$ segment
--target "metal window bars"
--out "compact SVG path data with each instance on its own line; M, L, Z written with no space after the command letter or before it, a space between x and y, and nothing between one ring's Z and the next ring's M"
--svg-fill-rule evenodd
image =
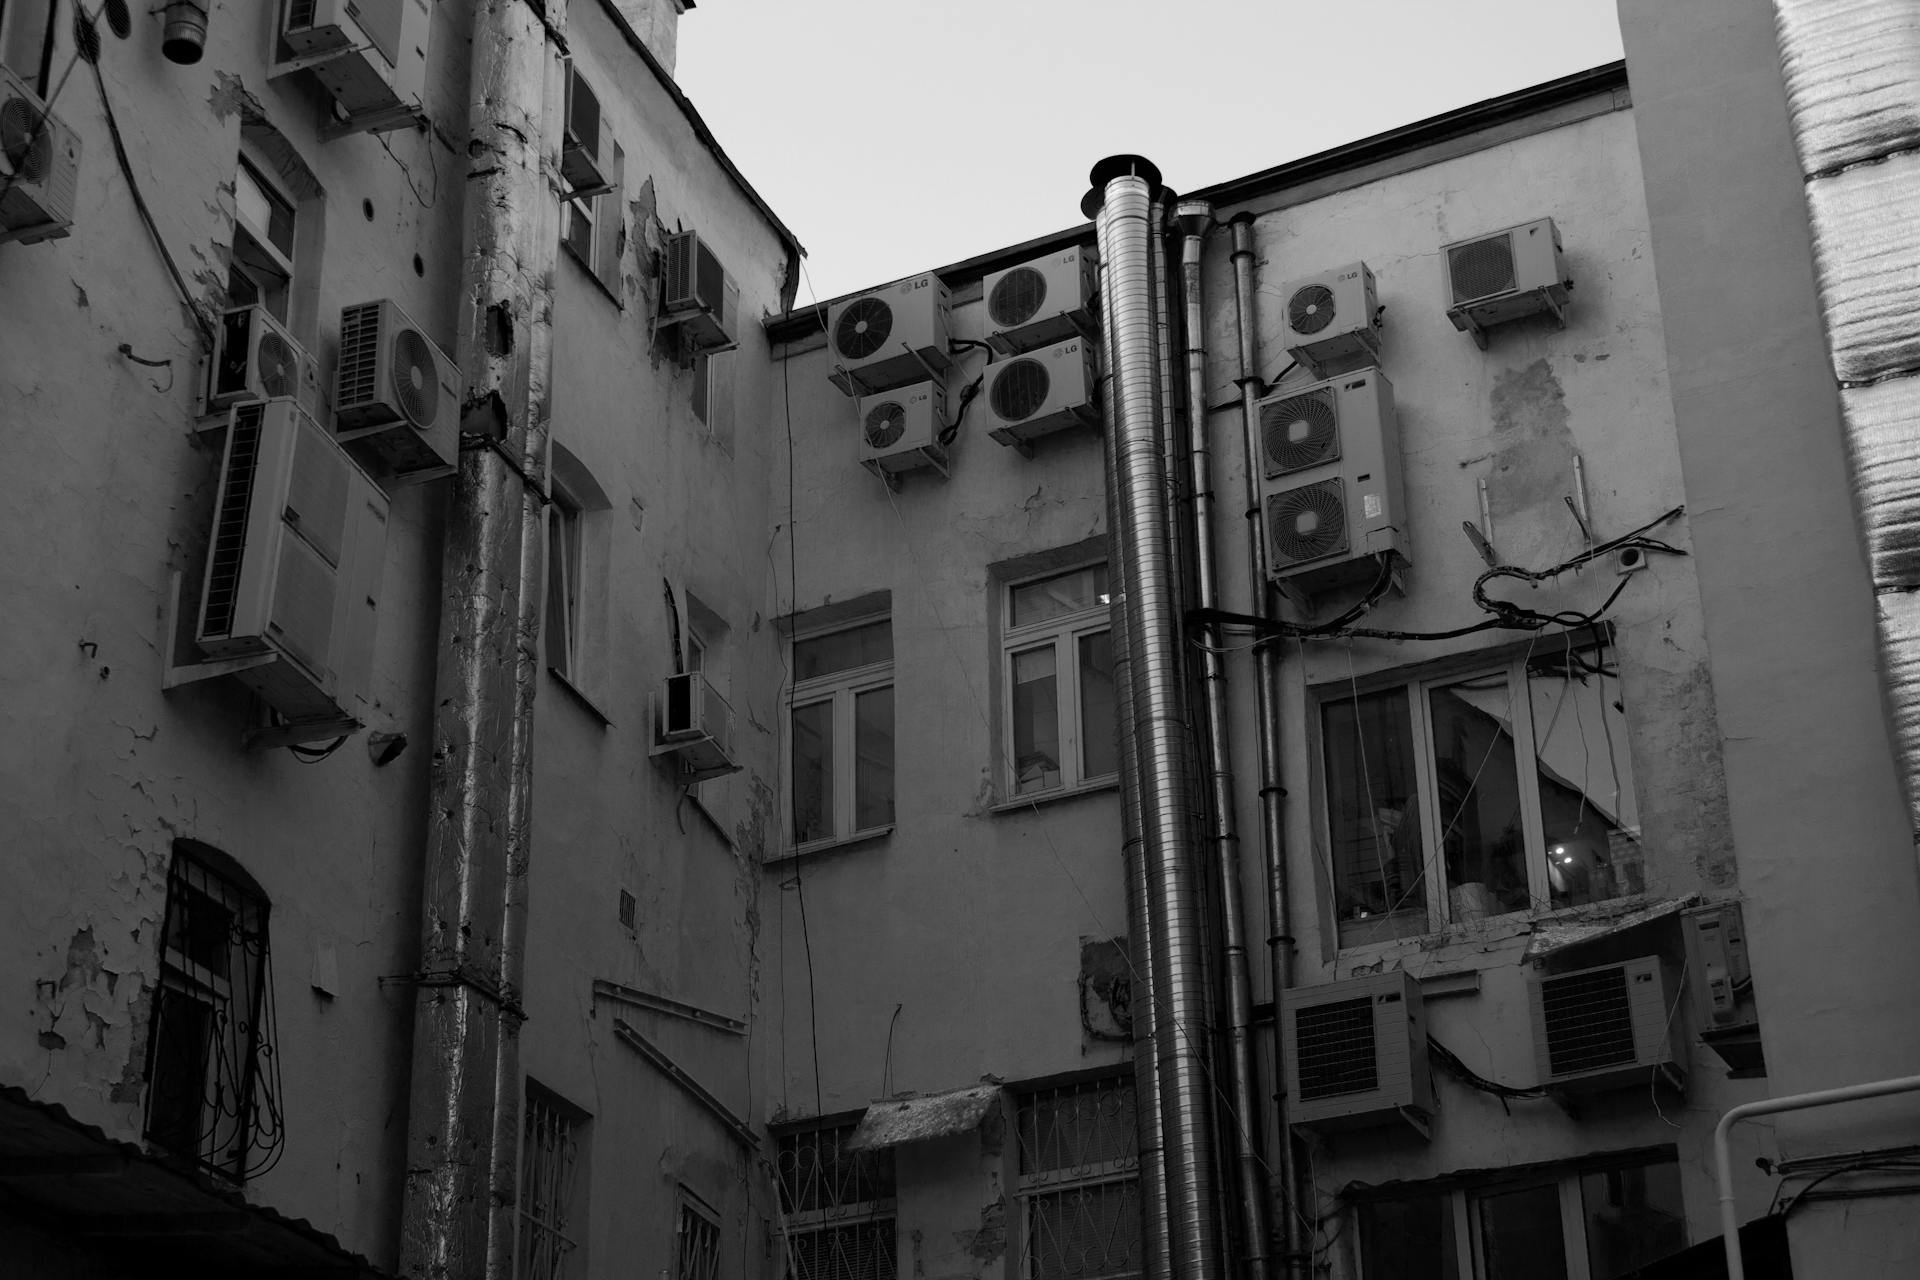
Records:
M688 1200L682 1199L679 1206L676 1233L677 1280L717 1280L719 1263L719 1228L717 1222Z
M569 1274L569 1260L577 1246L571 1223L575 1174L578 1161L578 1121L574 1113L549 1094L529 1086L524 1117L519 1196L520 1225L515 1280L560 1280Z
M1105 1078L1040 1089L1023 1094L1018 1106L1019 1188L1024 1228L1022 1251L1024 1280L1131 1280L1144 1274L1134 1088L1129 1078Z
M894 1280L897 1270L894 1205L895 1183L891 1149L858 1153L845 1147L855 1127L853 1123L784 1132L778 1136L777 1173L782 1206L786 1219L787 1264L784 1274L792 1280Z

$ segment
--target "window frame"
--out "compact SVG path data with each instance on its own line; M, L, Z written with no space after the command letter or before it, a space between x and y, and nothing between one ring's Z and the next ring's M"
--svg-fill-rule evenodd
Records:
M602 116L602 130L608 151L606 180L608 189L586 196L574 196L563 199L560 244L599 284L616 306L623 309L625 305L619 270L625 255L628 238L623 214L625 149L605 132L606 120ZM577 212L588 223L587 250L583 253L574 243L571 220Z
M570 683L578 683L581 672L582 571L584 567L584 527L586 511L564 484L554 481L547 519L547 546L543 636L544 660L549 670ZM554 594L557 584L563 595L556 607ZM559 623L562 634L556 638L553 634L553 624Z
M1103 1071L1049 1084L1024 1086L1014 1090L1016 1158L1015 1199L1018 1210L1018 1257L1021 1277L1036 1277L1034 1216L1038 1199L1094 1189L1132 1186L1134 1200L1142 1215L1135 1241L1137 1270L1108 1273L1111 1280L1138 1280L1146 1274L1144 1206L1140 1199L1140 1163L1134 1127L1136 1100L1132 1072L1125 1070L1117 1072ZM1119 1114L1117 1120L1129 1143L1129 1152L1110 1159L1084 1161L1067 1168L1041 1169L1028 1167L1026 1107L1045 1095L1069 1093L1089 1094L1097 1100L1105 1090L1113 1090Z
M1020 588L1104 566L1109 573L1108 594L1112 593L1111 565L1106 557L1096 557L1000 581L999 673L1001 686L999 739L1001 790L1005 803L1017 804L1118 784L1118 764L1112 772L1084 775L1079 643L1082 638L1113 631L1109 605L1098 604L1074 613L1019 626L1013 625L1014 592ZM1014 657L1046 646L1054 649L1061 783L1021 791L1015 750Z
M721 1244L719 1214L683 1184L676 1199L674 1274L677 1280L718 1280ZM689 1227L704 1228L705 1242L695 1246L703 1249L704 1256L688 1256L688 1240L698 1232Z
M789 1143L793 1143L792 1165L799 1165L798 1152L811 1138L816 1146L828 1135L835 1135L837 1158L846 1158L844 1144L857 1127L859 1116L844 1115L775 1128L775 1191L782 1207L787 1266L782 1275L793 1275L796 1280L849 1280L845 1277L802 1275L793 1259L792 1239L802 1236L827 1235L850 1228L869 1226L885 1229L890 1238L887 1278L893 1280L899 1276L898 1191L893 1147L884 1147L865 1155L875 1168L876 1190L890 1190L892 1194L861 1201L822 1196L823 1203L813 1208L802 1208L789 1181ZM852 1157L857 1165L861 1156Z
M549 490L540 627L540 661L604 728L613 724L606 708L612 705L614 666L610 635L612 539L611 501L582 461L557 440L550 442ZM564 610L556 613L552 594L558 581L571 594ZM564 633L556 646L554 623L559 622ZM563 572L556 579L556 564Z
M1331 772L1326 757L1325 711L1332 706L1383 693L1396 693L1403 699L1412 746L1414 785L1419 801L1420 878L1424 883L1425 928L1350 942L1341 936L1337 948L1344 952L1382 946L1467 925L1543 915L1580 906L1556 907L1547 862L1544 807L1541 797L1539 744L1533 717L1528 667L1537 658L1554 652L1537 641L1523 646L1463 655L1410 669L1393 669L1358 678L1317 683L1312 689L1312 764L1316 777L1316 833L1325 848L1336 937L1343 933L1338 896L1342 870L1335 860ZM1507 724L1516 766L1527 899L1525 906L1454 919L1443 838L1442 807L1433 730L1432 694L1439 689L1498 675L1509 691ZM1619 654L1610 631L1602 642L1590 639L1565 645L1571 655ZM1619 778L1637 798L1632 757L1626 741L1617 742ZM1591 904L1630 900L1643 895L1644 890L1593 898ZM1642 827L1617 824L1638 843Z
M243 152L236 157L234 213L228 271L229 306L260 305L281 324L291 326L291 299L295 277L296 252L301 231L300 203ZM284 207L288 221L287 247L274 243L271 226L259 226L246 214L239 187L242 178L252 183L268 201ZM254 293L253 298L239 298L232 287L236 276L244 280Z
M518 1173L513 1272L514 1280L563 1280L581 1272L587 1237L586 1184L588 1114L529 1077L525 1080L517 1168ZM547 1170L534 1168L541 1151L531 1145L535 1130L543 1119L551 1120L564 1146L561 1156L566 1165L553 1178L536 1177ZM544 1253L547 1270L535 1265L533 1251L549 1235L558 1243L558 1252Z
M788 790L786 810L787 847L794 855L877 837L892 831L897 823L898 787L898 738L895 734L893 793L894 820L865 828L855 827L858 809L857 701L861 695L884 689L896 689L896 658L790 682L783 717L783 774ZM795 818L795 712L826 702L832 703L830 835L801 843ZM804 643L878 624L887 625L891 650L892 617L890 612L865 615L820 626L796 630L787 640L789 671L797 670L796 651ZM897 726L898 703L896 690L895 721Z

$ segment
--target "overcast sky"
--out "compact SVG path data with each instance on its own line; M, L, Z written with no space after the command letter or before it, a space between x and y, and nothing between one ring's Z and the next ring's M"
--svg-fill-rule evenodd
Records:
M681 19L677 78L736 163L808 249L807 275L822 300L1074 225L1091 164L1115 151L1144 153L1177 191L1192 190L1621 57L1614 0L980 0L701 0Z

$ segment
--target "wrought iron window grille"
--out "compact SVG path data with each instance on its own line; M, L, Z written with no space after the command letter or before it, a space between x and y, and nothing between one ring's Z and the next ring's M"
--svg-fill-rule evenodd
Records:
M1130 1079L1110 1077L1028 1091L1019 1097L1017 1120L1024 1280L1135 1280L1144 1273L1134 1088Z
M787 1276L794 1280L894 1280L897 1274L893 1151L855 1152L845 1147L856 1126L850 1123L789 1131L778 1134L776 1170L783 1212L786 1219Z

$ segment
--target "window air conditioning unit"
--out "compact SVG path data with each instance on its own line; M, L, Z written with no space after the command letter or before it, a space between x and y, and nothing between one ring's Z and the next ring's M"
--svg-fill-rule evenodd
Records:
M1317 378L1377 363L1380 355L1379 306L1374 275L1364 262L1356 262L1287 283L1282 292L1285 302L1286 350Z
M1559 232L1551 218L1543 218L1476 238L1444 245L1448 296L1447 316L1457 329L1471 333L1478 347L1487 347L1486 330L1495 325L1541 313L1549 313L1564 328L1565 308L1572 283L1565 273Z
M210 657L229 658L272 653L278 660L236 673L275 711L293 724L314 723L338 729L367 689L384 563L389 499L318 424L290 397L236 404L230 411L195 636L196 642Z
M1287 1080L1292 1083L1291 1122L1299 1128L1322 1131L1406 1124L1426 1138L1435 1106L1428 1054L1426 1021L1420 987L1403 969L1319 985L1291 989L1284 993L1282 1043Z
M58 117L47 112L43 101L11 72L0 66L0 192L0 243L15 241L31 243L68 236L74 215L81 150L79 136Z
M206 402L207 413L223 412L239 401L294 397L306 414L324 423L318 362L263 306L252 305L225 310L217 327Z
M427 38L433 27L433 12L428 0L282 0L279 37L293 53L293 60L269 74L287 74L300 69L310 70L349 118L392 129L418 114L427 76Z
M600 102L597 95L571 62L568 62L564 113L565 125L562 153L562 175L569 186L569 197L581 197L598 194L610 189L608 170L602 159L602 123Z
M1091 339L1097 328L1092 306L1097 287L1097 268L1092 250L1075 246L1041 259L985 276L982 286L990 329L988 343L1001 354L1015 354L1075 337Z
M1677 1053L1669 1022L1673 1009L1671 985L1660 957L1649 956L1593 968L1529 978L1529 995L1539 1078L1547 1087L1573 1092L1595 1092L1627 1086L1647 1086L1656 1070L1677 1078L1676 1062L1685 1061Z
M735 716L732 708L699 670L667 676L656 701L656 739L651 755L676 757L683 780L698 781L736 772L741 768L734 755Z
M829 308L828 331L833 370L830 379L844 394L857 397L942 377L953 365L949 350L950 300L947 288L937 275L928 272L834 304Z
M694 231L668 236L662 263L663 284L659 327L678 327L686 354L732 350L737 345L739 288L718 258Z
M991 423L990 436L1002 444L1024 449L1039 437L1075 427L1099 428L1100 413L1096 395L1097 373L1094 362L1094 347L1090 341L1077 338L987 366L982 400Z
M1287 582L1310 594L1355 582L1370 583L1378 573L1376 557L1391 554L1405 561L1407 544L1399 442L1391 383L1379 369L1365 369L1332 380L1275 392L1259 402L1260 472L1270 572L1276 582Z
M948 474L948 448L938 440L945 427L945 395L942 383L931 381L862 398L857 402L862 434L861 464L875 475L892 483L899 474L921 468L931 468L944 479Z
M339 356L335 381L335 424L339 440L353 449L377 475L409 479L427 479L450 473L456 465L462 382L458 368L393 301L384 299L344 307L341 313Z

